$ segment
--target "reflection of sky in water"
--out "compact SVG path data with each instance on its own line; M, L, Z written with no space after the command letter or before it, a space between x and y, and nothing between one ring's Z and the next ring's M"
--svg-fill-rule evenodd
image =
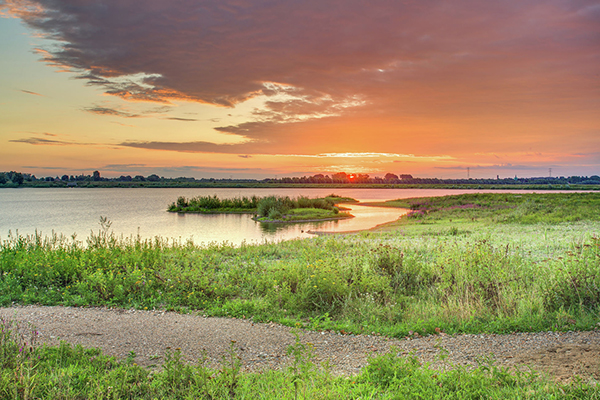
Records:
M76 233L79 240L84 240L92 230L98 232L100 215L106 217L113 222L111 228L115 234L126 237L139 235L145 239L159 237L184 241L191 240L198 244L214 242L221 243L225 241L233 244L275 241L297 238L312 237L307 231L350 231L368 229L380 224L395 220L403 213L398 209L368 207L351 204L345 205L356 218L333 221L295 224L263 225L254 221L249 214L220 214L212 215L167 213L166 208L180 196L190 197L216 195L223 198L276 195L297 197L301 195L311 197L323 197L332 193L355 198L362 201L380 201L392 199L479 192L492 192L497 193L510 191L481 191L429 189L228 189L128 189L119 188L99 189L22 188L22 189L0 189L0 239L6 239L8 233L33 234L36 230L46 236L54 232L68 236ZM512 191L522 193L531 191Z

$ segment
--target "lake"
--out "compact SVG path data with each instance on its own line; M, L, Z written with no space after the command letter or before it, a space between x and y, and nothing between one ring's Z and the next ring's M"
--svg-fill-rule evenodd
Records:
M228 242L238 246L241 242L256 243L285 240L295 238L311 237L307 230L335 232L369 229L377 225L395 220L405 214L407 210L348 205L355 218L343 220L295 224L263 224L253 221L250 214L217 214L213 215L168 213L165 209L180 196L191 197L213 195L223 198L277 195L295 197L302 196L323 197L332 193L354 198L360 201L380 201L403 198L428 197L477 192L505 193L510 192L525 193L534 191L464 190L431 189L341 189L233 188L80 188L22 188L18 189L0 189L0 239L6 239L9 233L31 234L37 231L49 236L53 232L67 236L77 235L78 240L84 240L92 230L96 232L100 229L99 217L107 217L112 223L111 228L116 234L126 237L139 235L145 239L157 236L184 241L190 240L195 243Z

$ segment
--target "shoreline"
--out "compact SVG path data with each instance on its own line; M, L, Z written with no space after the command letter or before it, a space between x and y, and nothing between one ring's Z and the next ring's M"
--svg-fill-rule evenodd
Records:
M253 217L252 220L261 223L285 224L299 223L318 222L328 221L343 220L348 219L355 218L355 216L351 215L349 216L335 217L316 219L288 220L290 221L280 220L260 220Z

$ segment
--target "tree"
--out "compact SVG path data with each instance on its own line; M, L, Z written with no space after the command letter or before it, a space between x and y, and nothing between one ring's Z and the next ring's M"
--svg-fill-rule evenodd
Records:
M94 171L93 174L93 181L100 181L101 179L100 172L98 171Z
M394 182L399 180L399 177L396 175L392 173L386 173L385 178L384 176L385 181L390 181Z
M23 183L24 179L23 175L20 173L13 171L11 171L8 175L9 179L15 184L20 185Z
M369 180L370 178L368 174L356 174L356 176L355 181L358 183L369 183Z
M348 178L347 174L343 172L339 172L332 175L331 177L334 183L346 183L348 182Z

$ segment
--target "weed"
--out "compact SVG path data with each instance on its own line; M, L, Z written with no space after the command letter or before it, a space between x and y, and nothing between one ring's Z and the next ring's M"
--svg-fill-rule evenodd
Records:
M287 368L291 374L291 382L294 388L294 399L297 400L300 388L302 387L304 400L306 397L306 393L307 387L315 373L316 367L312 361L315 357L312 343L301 343L298 332L294 332L295 339L295 343L287 348L287 355L292 357L292 364Z

